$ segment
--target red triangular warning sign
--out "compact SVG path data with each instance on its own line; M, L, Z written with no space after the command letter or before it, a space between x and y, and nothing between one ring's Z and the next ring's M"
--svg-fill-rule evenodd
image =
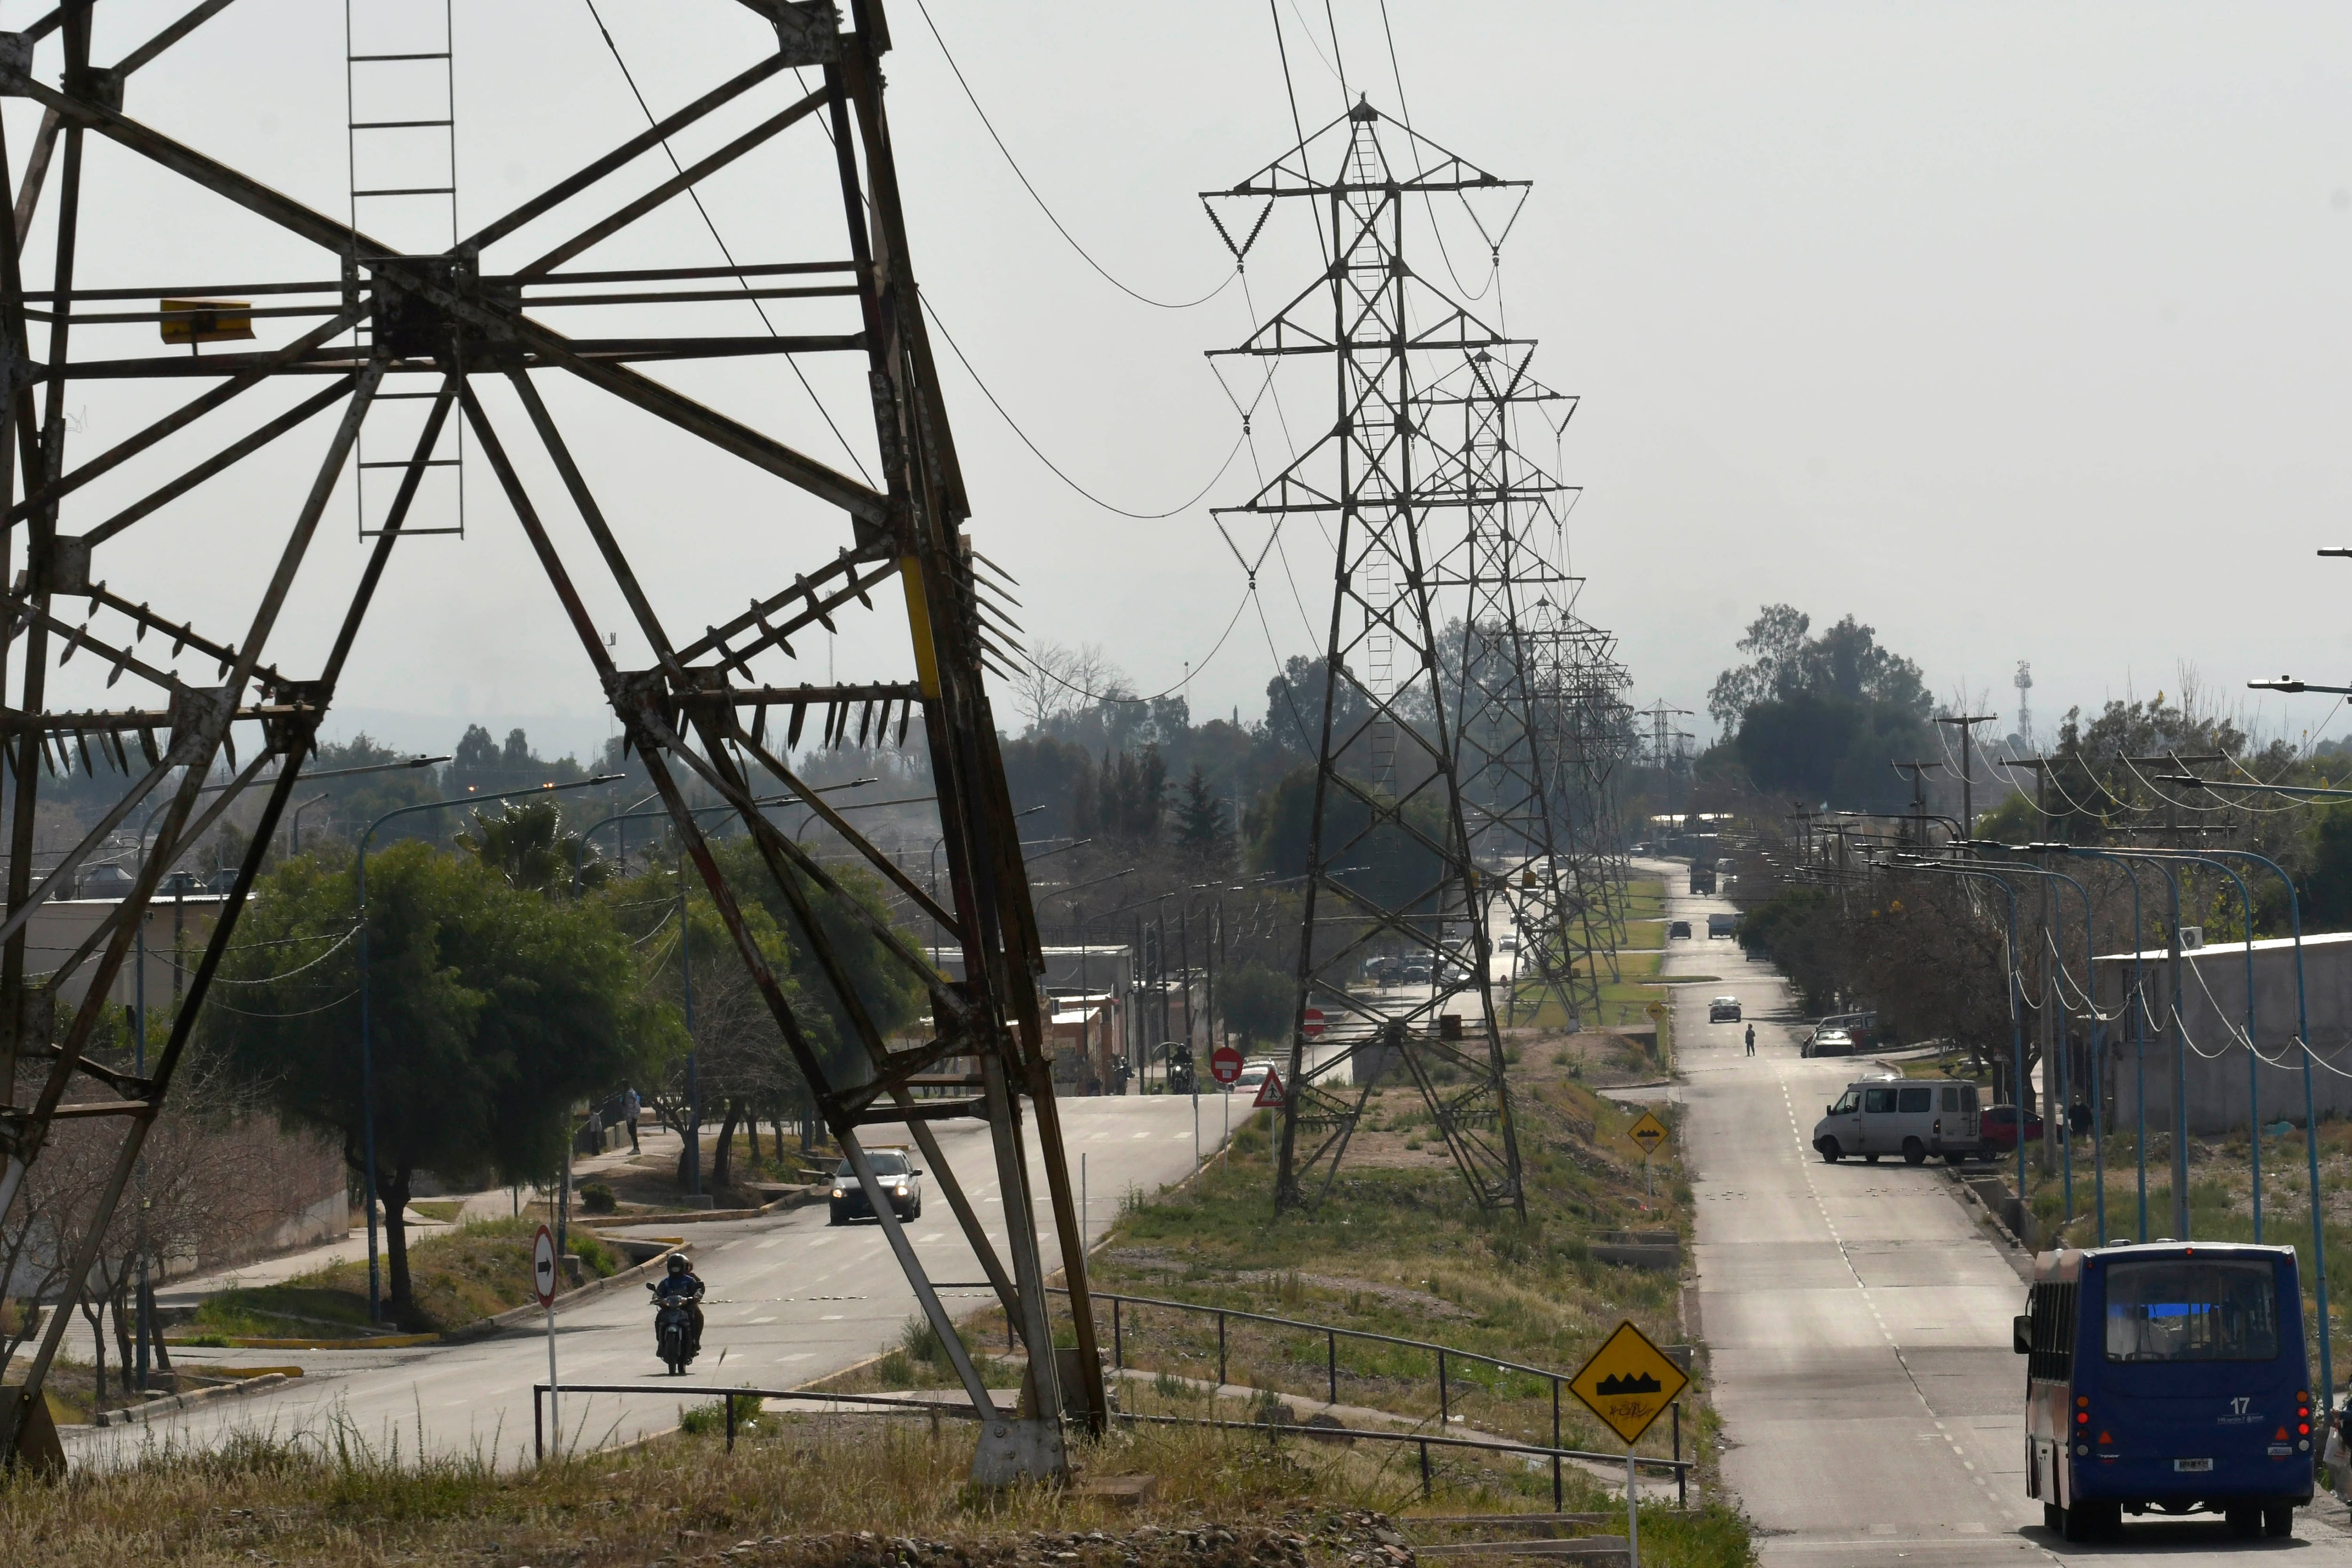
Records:
M1284 1087L1276 1069L1270 1066L1253 1103L1253 1109L1281 1108L1285 1102Z

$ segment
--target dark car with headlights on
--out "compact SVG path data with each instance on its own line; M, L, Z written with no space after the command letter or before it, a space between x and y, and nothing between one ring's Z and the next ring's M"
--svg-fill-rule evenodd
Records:
M920 1216L922 1210L921 1167L912 1164L904 1151L893 1149L869 1149L866 1158L897 1217L905 1222ZM829 1224L838 1226L856 1218L873 1216L866 1194L847 1159L842 1160L835 1173L829 1197Z

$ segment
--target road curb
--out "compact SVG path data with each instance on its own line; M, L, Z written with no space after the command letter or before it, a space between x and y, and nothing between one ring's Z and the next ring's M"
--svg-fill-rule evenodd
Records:
M194 1390L187 1394L167 1395L121 1409L98 1412L90 1425L103 1427L123 1426L176 1413L201 1405L236 1397L284 1384L293 1380L282 1372L272 1372L235 1383Z
M552 1310L559 1311L648 1278L664 1267L667 1258L684 1248L673 1246L644 1262L556 1297ZM548 1310L532 1301L467 1324L440 1336L427 1336L428 1342L462 1342L485 1337L541 1319Z
M187 1338L164 1340L165 1345L176 1348L199 1349L220 1347L240 1349L300 1350L402 1349L439 1342L444 1336L432 1333L337 1339L299 1339L268 1337L202 1335Z
M1993 1230L2002 1242L2014 1250L2022 1252L2028 1250L2023 1244L1977 1191L1969 1180L1947 1165L1941 1173L1954 1190L1957 1200L1965 1207L1972 1207L1981 1215L1981 1222Z
M650 1224L692 1223L754 1218L812 1205L827 1200L825 1188L815 1187L784 1196L760 1206L726 1209L689 1209L594 1215L594 1222L616 1227Z

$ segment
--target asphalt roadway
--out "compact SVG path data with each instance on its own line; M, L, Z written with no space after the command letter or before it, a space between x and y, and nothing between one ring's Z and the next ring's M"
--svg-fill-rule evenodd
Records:
M1697 1208L1695 1291L1725 1436L1724 1479L1758 1528L1760 1557L1771 1568L1838 1568L1903 1562L1952 1568L2038 1561L2126 1564L2280 1553L2304 1563L2352 1563L2345 1507L2322 1491L2314 1510L2298 1511L2294 1540L2242 1542L2213 1517L2126 1520L2120 1542L2069 1545L2042 1527L2040 1503L2024 1495L2023 1371L2011 1346L2011 1318L2023 1308L2022 1259L1979 1227L1939 1165L1822 1163L1808 1144L1814 1121L1844 1085L1874 1070L1868 1060L1800 1058L1804 1021L1775 971L1748 962L1731 941L1670 941L1663 973L1719 975L1720 980L1675 991L1675 1037ZM1722 899L1685 896L1678 866L1668 884L1670 914L1705 931L1704 914L1731 907ZM1738 994L1759 1036L1755 1058L1744 1056L1742 1025L1706 1022L1709 997Z
M548 1333L537 1325L470 1342L390 1351L179 1351L179 1363L301 1364L305 1376L274 1390L125 1427L66 1429L69 1454L77 1463L110 1463L155 1442L212 1446L236 1433L323 1434L339 1427L383 1450L478 1451L507 1466L529 1461L533 1451L533 1385L548 1381ZM869 1221L832 1228L821 1205L751 1219L641 1227L647 1233L686 1237L708 1289L704 1352L683 1383L789 1388L850 1365L894 1345L917 1302L877 1225ZM682 1404L654 1353L651 1314L644 1290L629 1286L558 1311L554 1341L562 1382L646 1384L646 1394L571 1396L562 1402L562 1427L574 1447L624 1442L675 1426ZM1182 1097L1081 1098L1059 1102L1072 1163L1084 1154L1089 1241L1107 1230L1129 1188L1158 1189L1194 1169L1193 1102ZM934 1282L967 1282L940 1293L953 1314L991 1304L979 1267L935 1181L929 1183L922 1215L906 1227ZM933 1127L984 1220L1001 1201L983 1126L944 1121ZM1060 1265L1032 1137L1033 1184L1047 1269ZM1223 1124L1215 1095L1202 1096L1199 1135L1203 1152L1215 1149ZM869 1145L908 1142L901 1129L876 1126Z

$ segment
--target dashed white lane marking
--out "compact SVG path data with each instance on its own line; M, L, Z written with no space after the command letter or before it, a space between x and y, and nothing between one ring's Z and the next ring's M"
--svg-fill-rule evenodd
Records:
M1799 1169L1802 1172L1809 1194L1884 1342L1903 1370L1921 1406L1997 1514L2006 1512L1990 1484L1940 1421L1936 1421L1914 1368L1888 1328L1868 1286L1861 1279L1845 1241L1828 1211L1810 1168L1816 1153L1803 1135L1785 1077L1780 1085L1793 1139L1798 1148ZM2053 1562L2058 1560L2043 1550L2042 1555Z

